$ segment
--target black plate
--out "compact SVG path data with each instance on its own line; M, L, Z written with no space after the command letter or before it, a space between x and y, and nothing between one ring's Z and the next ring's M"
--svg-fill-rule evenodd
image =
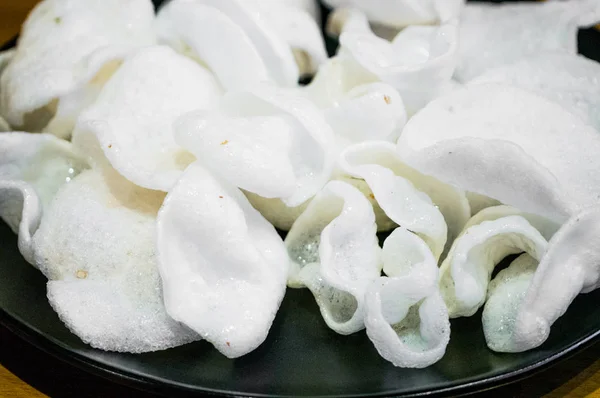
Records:
M22 259L17 249L17 240L7 226L0 222L0 322L36 346L79 367L115 381L156 392L172 394L190 392L253 396L297 396L301 395L354 396L375 396L390 395L415 396L439 393L455 394L486 389L522 378L596 341L600 335L600 291L578 297L565 315L556 322L548 339L540 348L520 354L499 354L488 350L483 337L480 313L472 317L453 320L451 340L444 358L433 366L421 370L399 369L380 358L363 331L351 336L339 336L327 328L310 293L306 290L289 290L266 342L251 354L236 360L228 360L204 341L161 352L137 355L102 352L85 345L65 328L47 302L44 277ZM600 33L588 29L580 34L580 51L591 58L600 59Z

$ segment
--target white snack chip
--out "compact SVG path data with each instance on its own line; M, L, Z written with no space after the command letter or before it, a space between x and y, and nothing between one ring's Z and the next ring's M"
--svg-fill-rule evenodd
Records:
M309 1L299 0L278 2L271 0L254 0L260 7L254 7L254 12L262 13L265 21L281 39L285 41L292 50L299 69L300 76L308 74L314 74L320 65L328 60L328 56L325 47L323 37L319 26L320 22L310 13L314 10L302 10L301 4L292 4L295 3L308 3L312 1L312 6L316 5L316 1L310 0Z
M325 117L335 133L337 146L340 150L352 143L367 140L381 140L396 141L407 120L406 111L402 99L396 90L391 86L377 81L377 79L345 55L339 55L322 64L313 80L302 92L314 103L323 110Z
M70 143L47 134L33 134L17 132L0 133L0 217L11 227L14 232L19 234L19 247L26 260L32 263L30 238L37 228L43 209L48 206L61 186L67 183L81 171L87 167L86 163L73 149Z
M375 196L367 183L363 179L350 176L343 173L341 173L339 169L336 174L332 179L347 183L358 189L372 205L375 216L378 232L382 232L389 231L396 228L398 225L391 219L387 215L376 200Z
M324 109L333 107L353 89L358 86L378 82L378 78L367 71L355 62L352 59L348 54L337 54L331 58L320 67L310 84L302 89L305 95L320 108Z
M443 357L450 338L450 326L447 309L444 302L437 291L428 296L424 296L422 292L414 288L414 280L407 278L388 278L384 277L374 282L373 286L366 295L366 314L365 321L367 334L382 357L399 367L423 368L431 365ZM385 306L390 300L394 307L404 306L405 312L400 321L396 322L390 321L384 313Z
M243 191L252 206L257 210L276 228L282 231L289 231L296 219L303 213L310 202L310 200L308 200L296 207L288 207L281 199L275 198L266 198L248 191Z
M175 139L181 146L189 150L207 167L234 185L267 198L281 198L287 206L296 207L315 195L329 179L333 168L334 156L333 133L320 112L313 104L293 91L279 88L266 83L247 91L230 92L224 97L220 112L194 112L183 117L177 122Z
M136 353L161 350L200 339L197 335L168 316L164 308L155 255L156 214L165 194L146 190L130 183L112 169L84 171L61 189L48 209L34 238L35 263L48 278L48 298L52 306L69 329L87 343L96 348L112 351Z
M285 292L285 285L288 269L288 259L283 242L273 227L250 204L239 189L217 179L196 162L187 169L167 197L158 216L157 246L160 272L163 284L165 306L170 316L193 329L222 353L231 359L252 351L264 341Z
M395 142L406 122L407 118L405 107L401 97L393 87L383 83L371 83L357 86L346 93L335 105L324 110L326 120L336 134L338 147L343 148L350 144L370 140L385 140L391 142Z
M221 89L210 72L166 46L154 46L145 48L130 56L106 84L94 104L81 115L74 133L73 143L85 149L84 142L94 135L106 157L115 169L128 179L141 187L165 191L169 190L185 168L194 160L193 156L175 143L173 135L173 123L181 115L193 109L215 107L221 95ZM105 160L103 155L87 153L99 163Z
M578 55L559 52L540 52L521 60L491 69L468 84L487 83L497 83L506 84L528 90L555 102L561 105L566 109L579 116L600 131L600 81L598 77L600 73L600 63Z
M194 0L176 0L168 3L160 9L157 18L157 25L159 41L167 44L185 54L190 55L208 66L225 89L243 88L261 81L272 81L269 71L257 50L246 33L225 14L218 10ZM222 51L225 47L229 51Z
M426 243L416 235L399 226L385 241L382 252L383 270L390 277L382 277L373 282L366 295L365 323L367 334L382 357L400 367L410 367L423 368L436 362L443 356L450 337L450 326L446 306L439 293L437 286L438 271L437 262Z
M256 0L195 0L200 3L206 5L223 13L242 29L256 49L273 80L281 86L295 86L300 74L291 49L267 21L270 20L264 16L264 5ZM224 46L221 42L213 41L213 46ZM239 69L239 64L234 66Z
M469 81L489 69L504 64L513 62L530 55L545 51L560 51L572 54L577 54L577 36L578 28L592 25L600 21L600 6L597 0L576 0L572 1L551 1L537 3L525 2L514 4L467 4L462 13L460 27L460 59L455 76L460 81Z
M369 21L396 28L400 28L412 25L432 25L440 22L443 19L458 16L466 0L426 0L422 1L406 0L325 0L324 2L329 6L333 8L339 8L346 7L359 9L368 17Z
M56 107L54 115L48 123L43 129L44 132L53 134L63 138L71 138L74 129L79 117L84 110L95 102L103 87L121 65L123 59L129 53L134 52L134 50L124 52L121 57L116 57L112 60L105 63L87 83L80 88L62 96ZM102 50L94 53L87 62L91 64L95 62L101 62L103 57ZM89 67L95 70L94 66Z
M520 352L537 347L547 339L552 324L563 315L575 297L580 293L590 292L600 287L600 248L598 240L600 233L600 211L598 207L591 207L574 216L557 232L549 243L547 251L533 273L533 259L520 257L504 273L497 276L484 310L483 325L488 346L495 351L506 352Z
M554 234L558 231L561 225L557 223L538 215L530 213L525 213L513 207L504 205L497 205L488 207L482 210L469 219L464 226L461 235L472 226L480 224L485 221L491 221L510 216L520 216L527 220L546 240L550 240Z
M500 271L490 283L488 288L487 297L482 316L483 329L488 347L494 351L509 352L514 349L513 337L516 325L516 318L521 304L534 276L539 261L527 254L522 254L510 264L508 268Z
M539 261L547 248L547 242L541 234L523 217L516 215L511 215L488 221L484 221L465 230L463 234L456 239L440 269L440 290L448 308L450 317L471 316L483 305L493 269L505 256L522 252L526 252Z
M398 150L403 160L420 171L465 190L488 196L526 212L541 215L558 222L563 222L570 214L595 203L600 195L600 166L598 162L600 150L600 136L595 129L554 103L521 89L494 84L476 84L453 92L432 102L408 122L398 142Z
M418 234L428 243L436 258L440 257L447 241L451 242L459 234L470 215L470 209L465 193L432 177L423 174L407 165L399 159L394 145L387 142L373 141L359 144L349 147L339 156L339 168L349 176L364 179L373 192L374 198L388 217L398 224Z
M424 240L404 227L398 227L385 239L382 250L382 254L383 272L390 277L414 277L418 280L425 292L435 290L438 276L438 270L437 261L432 251Z
M298 141L297 137L305 133L301 125L297 124L290 116L268 116L248 118L233 118L204 111L200 111L187 115L179 120L176 129L178 142L197 156L200 161L231 183L248 191L257 193L268 198L286 198L292 195L296 188L296 169L289 158L293 146L292 141Z
M300 72L293 49L303 53L306 59L308 69L314 69L327 58L322 38L315 21L305 12L289 5L281 4L274 5L274 9L264 2L256 0L173 0L161 9L157 18L157 26L160 40L197 59L208 66L215 74L225 89L244 89L252 86L261 81L270 81L282 86L292 87L297 85ZM229 49L224 53L223 48Z
M14 57L0 78L0 112L11 125L26 129L41 130L53 116L62 99L85 87L88 82L94 78L107 62L121 58L130 51L141 46L152 44L155 40L153 29L154 14L151 0L93 0L82 2L78 0L45 0L36 6L23 25ZM62 116L73 121L79 108L69 112L63 111ZM70 130L56 132L63 136L69 136ZM66 121L66 126L73 125Z
M408 114L412 115L433 99L443 93L452 78L457 60L458 34L458 21L454 19L448 21L439 26L411 26L403 30L390 42L376 36L365 23L360 21L361 15L353 10L340 38L341 53L349 55L369 73L398 90L406 107Z
M320 308L322 316L329 327L340 334L350 334L364 328L364 295L370 283L380 276L380 249L377 242L375 219L371 206L360 191L348 184L338 181L331 181L315 197L304 212L296 221L287 235L285 242L291 261L291 267L288 284L293 287L307 286L313 294Z

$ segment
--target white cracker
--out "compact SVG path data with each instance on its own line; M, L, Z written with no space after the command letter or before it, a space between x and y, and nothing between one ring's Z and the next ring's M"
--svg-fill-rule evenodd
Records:
M47 208L61 186L67 183L81 171L89 166L74 150L71 144L48 134L33 134L17 132L0 133L0 216L19 236L19 247L26 260L33 263L31 252L30 236L36 231L44 208Z
M394 87L400 94L410 116L442 93L452 77L457 60L458 37L458 23L456 19L450 20L439 26L411 26L401 31L391 43L384 39L378 37L367 27L355 23L351 20L361 16L351 16L349 26L345 26L340 39L341 51L350 55L361 66L382 81Z
M382 357L391 362L396 366L422 368L437 362L444 354L450 335L450 327L447 310L437 288L438 269L436 260L425 242L417 236L400 226L385 240L382 253L383 268L388 277L382 277L373 282L366 294L365 322L367 334Z
M381 82L375 77L354 62L349 56L339 55L323 63L313 81L301 91L323 111L328 122L334 131L338 148L342 149L350 144L366 140L386 140L395 142L406 122L407 118L404 102L396 90L391 86Z
M303 213L310 202L310 200L308 200L296 207L288 207L281 199L275 198L266 198L245 190L244 193L251 204L257 210L274 226L278 229L284 231L289 231L296 219Z
M469 204L463 192L434 178L423 174L409 166L400 160L393 144L379 141L371 141L349 147L339 156L339 167L345 173L353 177L364 179L373 192L374 198L388 216L397 223L420 235L428 242L436 258L440 257L447 241L452 242L462 229L470 215Z
M598 77L600 73L600 63L575 54L556 52L540 52L521 60L491 69L482 75L473 80L468 84L487 83L502 83L528 90L545 97L561 105L566 109L579 116L600 131L600 81Z
M532 266L512 272L517 275L512 278L498 275L495 291L490 292L490 301L484 312L483 324L487 342L491 349L503 352L520 352L537 347L547 339L552 325L559 317L563 315L575 297L580 293L590 292L600 287L600 249L598 240L600 221L600 212L598 207L591 207L574 216L557 232L549 243L547 251L532 275Z
M170 316L189 326L229 358L239 357L253 350L264 341L285 292L285 282L288 270L288 260L283 242L273 227L250 204L239 189L217 179L196 162L188 168L167 197L158 217L157 246L160 272L163 283L165 305Z
M292 49L299 68L300 75L314 74L320 65L326 61L328 57L320 27L320 23L311 12L316 10L308 10L311 1L313 6L317 5L315 0L297 0L278 2L271 0L253 0L259 5L253 12L262 13L261 17L276 34Z
M504 257L525 251L538 260L542 258L547 246L547 242L541 234L523 217L516 215L510 215L489 221L484 221L465 230L463 234L456 239L440 269L440 290L448 308L450 317L471 316L483 305L493 269Z
M168 316L163 305L159 274L156 266L155 249L156 214L164 197L163 193L142 189L130 183L112 169L85 171L63 187L56 196L34 237L35 262L48 279L48 297L52 306L69 329L87 343L102 350L138 353L165 349L200 339L197 335Z
M178 0L170 2L159 11L157 18L157 29L160 42L168 44L179 51L196 59L207 65L225 89L243 88L261 81L269 81L273 78L255 46L243 29L224 13L194 0ZM225 47L230 51L221 51Z
M466 222L460 235L462 235L472 226L480 224L485 221L492 221L504 217L517 215L522 217L528 221L546 240L550 240L554 234L558 231L561 225L557 223L535 214L522 212L513 207L504 205L494 205L486 208L477 213Z
M270 21L265 15L267 6L263 4L258 0L200 0L200 2L222 12L243 30L257 50L271 77L279 84L285 86L295 86L299 76L299 71L292 52L285 40L280 36ZM224 44L215 42L219 47Z
M168 191L181 174L183 169L193 161L194 157L175 143L173 136L173 123L182 114L198 108L209 108L217 105L221 90L211 73L191 60L164 46L152 46L143 49L128 57L104 87L95 103L82 114L74 134L73 142L80 147L89 149L84 143L90 140L89 135L95 135L103 152L114 168L135 184L150 189ZM105 157L87 153L98 162L103 162Z
M600 151L600 137L593 127L554 103L521 89L494 84L477 84L453 92L432 102L408 122L398 142L398 149L403 160L423 173L431 175L462 189L491 197L523 211L541 215L558 222L563 222L570 214L595 203L600 195L600 167L597 155Z
M220 113L198 112L188 114L179 121L176 127L176 141L183 147L194 153L203 164L236 186L267 198L281 198L287 206L297 207L316 194L329 179L333 169L334 155L333 133L320 112L311 102L301 96L297 92L276 87L269 84L263 84L246 91L230 92L225 96Z
M0 112L11 125L21 128L42 129L55 112L56 104L63 97L83 88L93 78L106 62L118 58L135 48L153 43L155 39L153 29L154 11L150 0L92 0L84 2L77 0L45 0L36 6L23 25L15 56L0 78ZM60 131L67 136L71 131Z
M596 0L575 0L573 1L551 1L535 3L501 4L468 4L462 12L460 32L460 60L455 76L460 81L469 81L489 69L504 64L517 61L522 58L543 51L560 51L572 54L577 54L577 36L578 28L592 25L600 21L600 7Z
M271 5L259 0L174 0L161 9L157 18L157 26L160 40L195 58L204 63L214 72L223 86L228 89L244 89L252 86L261 81L272 81L279 85L290 87L296 86L300 75L298 60L302 60L294 52L302 53L308 63L306 72L310 72L327 58L322 37L314 19L304 11L288 4ZM227 48L228 52L223 52L222 48Z
M287 236L285 242L291 261L291 267L288 285L296 287L307 286L313 294L320 308L322 316L329 327L340 334L350 334L364 328L364 295L369 284L380 275L380 249L377 241L375 219L371 205L357 189L348 184L338 181L332 181L313 199L305 211L296 221Z

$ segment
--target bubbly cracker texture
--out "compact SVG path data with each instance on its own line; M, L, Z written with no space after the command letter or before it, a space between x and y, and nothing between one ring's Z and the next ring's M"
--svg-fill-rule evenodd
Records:
M316 196L294 225L286 238L286 246L292 262L290 281L298 281L309 288L315 297L325 321L330 328L341 334L350 334L364 328L364 295L369 283L380 275L380 251L376 235L375 217L371 205L361 192L349 184L339 181L332 181ZM312 246L309 252L305 249L308 244Z
M267 68L255 47L246 33L225 14L217 9L204 5L196 1L185 1L180 0L167 3L159 12L157 18L157 26L159 41L169 45L180 52L198 60L207 65L215 75L222 86L227 90L244 88L255 84L261 81L273 81ZM219 38L219 42L214 41L215 36ZM230 51L221 51L225 47Z
M194 163L188 168L167 197L158 217L157 247L160 273L163 283L165 305L170 316L194 330L228 358L239 357L255 349L264 341L285 293L285 281L287 274L287 257L283 242L273 227L253 208L239 189L215 177L198 163Z
M366 140L379 140L396 141L407 120L407 116L403 100L398 92L391 86L382 82L377 82L375 77L358 65L346 55L337 55L322 65L309 85L301 89L301 93L307 97L323 111L327 122L334 131L337 149L341 150L349 145Z
M459 63L455 76L458 80L464 82L472 79L489 69L503 64L513 62L530 55L544 51L559 51L575 55L577 51L577 36L578 28L592 25L600 21L600 4L595 0L577 0L575 1L548 1L542 4L529 3L515 4L466 4L461 17L460 30Z
M356 86L349 91L333 106L325 109L325 118L336 134L337 144L341 150L352 143L381 139L392 142L396 140L405 124L407 119L406 111L401 97L395 89L389 85L382 83L372 83Z
M135 184L145 188L167 191L171 188L186 167L194 160L193 156L175 143L173 136L173 124L178 117L194 109L214 107L221 95L221 89L210 72L166 46L152 46L141 50L127 58L119 69L104 87L97 100L79 119L73 140L76 144L87 139L86 135L95 135L106 157L115 169Z
M148 0L92 0L83 2L78 0L45 0L36 6L23 25L19 39L16 54L0 79L0 112L12 126L24 126L28 114L84 86L101 68L107 62L134 48L151 44L155 39L153 28L154 15L152 3Z
M48 279L48 298L52 306L69 329L87 343L103 350L138 353L165 349L200 339L197 335L168 316L164 307L155 254L156 214L165 194L146 190L133 185L115 172L87 170L63 187L56 196L34 237L35 262Z
M565 313L568 307L578 294L591 292L600 286L600 208L596 206L585 210L574 216L557 232L549 243L548 249L531 277L531 266L509 271L517 275L513 277L503 276L495 283L495 290L491 291L487 307L484 311L483 328L490 348L503 352L519 352L531 349L540 345L548 338L552 324Z
M545 97L561 105L566 109L579 116L600 131L600 77L600 64L579 55L557 52L542 52L520 60L516 62L494 68L473 80L468 84L487 83L495 83L506 84L528 90Z
M550 240L554 234L558 231L561 225L548 219L535 214L521 212L521 211L511 206L503 205L496 205L485 208L477 213L466 222L459 236L463 235L471 226L478 225L485 221L493 221L503 217L514 216L519 216L523 218L541 234L546 240Z
M450 337L450 327L447 310L437 288L438 269L437 262L426 243L416 235L404 228L398 227L384 242L382 254L384 271L388 276L379 278L372 283L365 296L365 322L367 334L382 357L400 367L423 368L436 362L443 356Z
M516 215L512 215L492 220L485 220L466 229L462 235L456 239L447 256L440 268L440 289L449 311L451 317L471 316L483 305L493 269L506 256L522 252L526 252L538 260L542 258L547 247L547 242L540 233L527 222L523 217Z
M390 42L375 35L371 30L364 16L352 10L340 36L341 53L345 53L369 73L398 90L405 104L408 114L412 115L441 93L452 77L457 62L458 26L456 19L449 20L438 26L411 26L404 29Z
M417 190L409 180L400 175L395 174L393 170L379 164L367 163L356 165L351 171L355 176L363 178L371 189L377 201L388 217L396 223L412 230L421 235L428 242L437 259L441 255L447 238L447 226L441 213L426 194Z
M38 226L44 210L50 203L61 186L67 183L81 171L88 167L85 161L75 153L70 143L46 134L33 134L17 132L0 134L0 216L19 236L19 248L22 254L28 262L34 263L32 255L31 238Z
M338 162L340 169L349 176L363 179L372 191L377 203L389 218L412 231L420 234L429 244L438 259L441 255L447 241L451 243L460 232L470 215L470 208L465 193L432 177L423 174L404 163L399 157L393 144L379 141L372 141L353 145L340 154ZM410 208L422 209L414 211Z
M160 40L204 63L215 73L223 87L230 89L244 89L262 81L271 81L283 86L292 87L296 85L301 73L299 64L308 71L313 70L327 58L321 34L315 21L305 12L295 7L279 3L271 5L258 0L205 0L201 2L186 0L174 0L161 9L157 18L158 35ZM296 61L307 58L308 66ZM221 50L227 48L227 53ZM213 39L219 37L218 42Z
M600 167L597 155L600 151L600 136L594 128L558 105L521 89L494 84L476 84L453 92L432 102L409 121L398 142L398 149L403 160L420 171L463 189L488 196L526 212L542 215L559 222L581 209L596 203L600 194Z
M203 0L202 3L222 12L243 30L260 56L270 75L276 83L285 86L293 86L297 83L299 72L292 50L268 21L268 19L261 18L264 13L262 11L263 5L255 0ZM222 43L215 42L214 46L222 46Z

